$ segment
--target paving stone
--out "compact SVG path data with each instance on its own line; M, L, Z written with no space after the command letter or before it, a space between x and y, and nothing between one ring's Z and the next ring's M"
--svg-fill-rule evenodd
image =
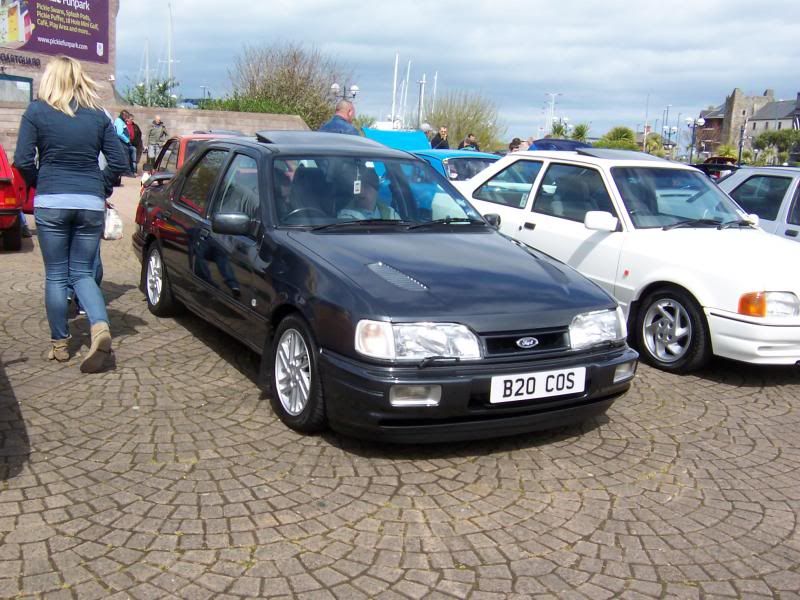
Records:
M77 357L63 364L45 360L48 329L43 307L43 272L36 238L20 253L0 253L0 463L0 597L85 598L533 598L746 598L795 597L800 586L800 548L796 527L800 511L800 375L794 368L750 366L717 360L699 374L676 376L641 366L631 391L616 402L606 416L581 425L504 439L426 446L393 446L364 442L330 432L306 438L289 430L277 419L257 386L258 356L195 316L161 319L150 314L138 288L140 268L127 240L102 243L105 293L114 337L116 368L98 375L81 375ZM138 194L138 182L129 180L114 195L130 235ZM72 317L73 351L84 353L89 339L86 319Z

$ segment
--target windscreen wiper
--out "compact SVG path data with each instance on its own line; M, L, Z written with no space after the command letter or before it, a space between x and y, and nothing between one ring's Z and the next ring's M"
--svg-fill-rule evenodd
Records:
M721 222L717 220L702 218L704 219L688 219L680 221L664 226L662 229L666 231L667 230L684 227L691 227L700 225L707 226L713 226L717 227L721 225Z
M401 225L405 226L411 224L411 221L394 219L361 219L359 220L352 220L336 222L317 226L311 228L311 231L320 231L341 228L355 227L367 225L383 224L396 225Z
M442 224L447 225L454 223L460 223L488 225L485 221L479 219L465 218L457 218L445 217L445 218L428 221L415 224L408 227L408 230L411 230L428 227Z
M726 229L736 227L742 228L743 227L747 227L756 228L755 224L751 221L744 219L740 219L723 223L718 226L719 229Z

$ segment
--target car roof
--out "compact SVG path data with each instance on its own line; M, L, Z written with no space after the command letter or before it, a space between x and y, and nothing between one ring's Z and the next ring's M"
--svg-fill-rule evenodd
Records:
M498 155L481 151L463 150L448 150L442 149L432 150L423 149L419 150L412 150L411 153L417 155L423 155L442 160L450 158L491 158L495 160L501 158Z
M738 171L745 174L755 172L766 174L781 174L795 176L800 175L800 167L780 166L742 166Z
M255 144L266 148L275 153L286 153L309 154L319 153L326 154L354 155L358 156L382 158L401 158L406 159L413 158L409 153L389 148L381 144L363 137L344 134L310 131L296 131L281 130L277 131L257 131ZM225 140L229 142L246 143L243 138L234 138Z
M579 162L609 168L615 166L639 166L651 168L656 167L695 170L690 166L683 163L672 162L646 153L622 150L595 148L582 148L575 151L545 151L536 150L522 151L506 155L506 157L520 156L520 155L532 158L544 158L557 161L566 159L575 162Z

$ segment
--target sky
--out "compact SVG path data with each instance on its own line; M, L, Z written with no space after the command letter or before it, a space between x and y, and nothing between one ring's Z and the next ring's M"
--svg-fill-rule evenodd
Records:
M215 98L230 93L229 70L244 47L296 41L315 47L351 70L360 91L356 101L358 112L383 119L391 112L394 53L399 52L402 75L411 60L409 112L416 103L419 86L413 84L426 74L426 97L433 93L432 79L437 72L437 95L448 90L476 90L496 103L507 137L540 137L549 109L551 93L555 95L554 115L571 123L589 123L591 136L598 137L612 127L622 125L641 130L644 121L661 128L669 104L669 124L686 132L685 118L711 105L720 105L736 86L749 95L759 95L771 87L778 99L794 99L800 90L800 4L795 0L772 0L765 9L750 0L656 2L649 0L505 0L501 1L457 0L383 2L303 0L172 0L174 72L183 97L200 97L204 85ZM151 69L166 73L166 45L169 12L165 0L122 0L117 22L117 85L121 90L144 78L144 48L149 39Z

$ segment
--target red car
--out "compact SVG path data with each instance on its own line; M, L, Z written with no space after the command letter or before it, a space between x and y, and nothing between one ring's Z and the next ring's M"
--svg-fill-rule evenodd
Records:
M19 214L20 209L24 208L29 194L26 186L21 176L10 164L4 149L0 145L0 233L3 249L7 251L16 251L21 248L22 232L22 225Z
M150 177L155 174L175 174L180 168L194 153L203 142L210 140L236 136L236 133L196 133L171 137L164 144L151 169L145 172L142 178L142 194Z

